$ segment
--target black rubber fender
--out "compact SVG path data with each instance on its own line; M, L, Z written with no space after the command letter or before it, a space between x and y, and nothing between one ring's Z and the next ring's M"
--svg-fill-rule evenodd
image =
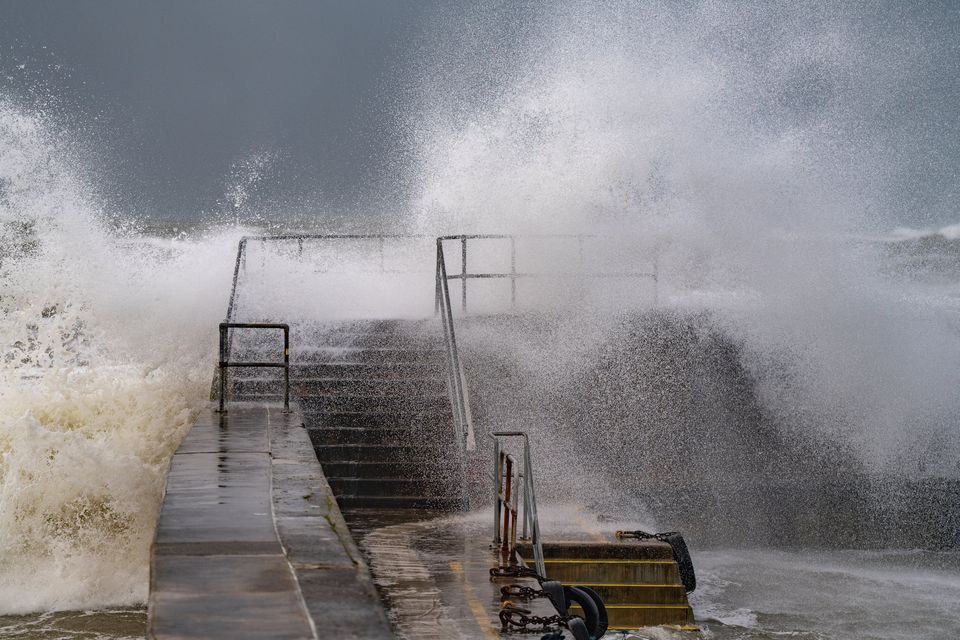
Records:
M583 586L578 586L577 589L586 593L592 598L598 610L598 622L597 633L593 636L600 639L607 631L609 626L608 614L604 602L596 591L589 587Z
M563 588L566 596L566 602L568 609L571 603L575 603L579 605L583 611L584 616L583 620L588 634L588 640L599 638L598 634L600 618L598 609L593 597L578 587L572 587L568 586Z
M585 623L579 616L568 620L567 626L576 640L593 640L588 631Z
M682 583L687 593L693 592L696 588L696 578L694 568L690 554L684 539L679 532L671 532L658 535L658 538L670 544L675 562L677 563Z
M553 604L559 615L563 616L567 616L568 604L565 589L561 583L556 581L546 581L541 584L541 588L547 595Z

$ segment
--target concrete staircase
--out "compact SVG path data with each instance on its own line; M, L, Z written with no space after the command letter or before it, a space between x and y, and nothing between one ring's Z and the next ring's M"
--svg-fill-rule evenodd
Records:
M425 509L446 511L459 508L463 501L463 479L446 382L446 365L440 321L374 320L293 327L291 339L291 399L299 403L318 458L342 510L373 509ZM282 393L280 370L234 370L232 388L235 399L276 400ZM276 341L258 335L256 343L237 332L232 359L278 358Z
M612 536L608 541L544 542L543 547L547 577L568 586L589 586L600 595L606 606L611 630L631 630L649 626L670 625L693 630L694 617L669 544L654 540L615 540ZM532 556L532 548L521 546L521 554L528 558ZM572 613L579 614L580 610L573 606Z

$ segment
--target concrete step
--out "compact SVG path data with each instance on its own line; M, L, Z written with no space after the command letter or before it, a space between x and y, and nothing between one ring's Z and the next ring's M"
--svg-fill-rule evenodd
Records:
M371 479L394 477L420 477L424 471L424 466L421 462L410 460L412 461L378 461L374 462L366 461L329 461L322 464L325 474L328 478L345 477L372 478Z
M636 629L646 626L668 624L684 625L693 623L693 617L671 548L667 543L656 540L615 539L611 534L608 540L581 539L543 541L543 550L547 577L568 584L588 585L598 591L606 605L611 629ZM532 557L532 549L529 544L521 544L520 550L523 557ZM571 613L577 613L578 609L572 608Z
M447 497L455 492L448 479L442 478L368 478L328 477L328 481L332 490L338 499L342 497L372 496L393 497L403 496L408 497Z
M290 350L290 361L298 363L325 362L339 361L346 362L423 362L438 361L445 357L445 351L442 345L427 347L406 346L386 347L370 347L355 345L292 344ZM256 344L236 346L231 350L230 361L268 361L277 362L283 359L282 344Z
M462 498L458 496L439 497L407 496L346 496L337 499L339 507L344 511L363 509L383 509L388 510L411 509L427 509L443 511L453 511L462 509L464 504ZM344 513L345 517L349 521L350 513Z
M408 445L404 446L372 444L354 445L314 445L315 451L320 462L324 464L331 462L376 462L397 460L405 462L418 462L425 465L444 462L450 457L450 450L454 447L452 443L448 446L438 446Z
M401 378L386 379L368 378L364 379L320 378L291 375L290 390L292 395L301 396L334 395L393 396L425 394L432 396L446 396L446 381L441 378ZM233 392L239 394L280 394L284 388L282 375L277 377L236 377L232 381Z
M308 344L315 347L352 347L375 348L436 349L443 348L444 344L442 332L438 326L437 332L412 334L402 333L348 331L326 332L309 336L301 344Z
M689 605L612 605L606 605L610 630L634 630L649 626L670 625L692 625L694 621L693 612ZM581 608L573 604L568 612L574 615L584 616Z
M429 362L425 363L411 362L356 362L334 361L319 363L291 363L291 376L302 377L320 377L361 379L368 378L383 379L387 378L394 379L435 378L445 381L447 369L446 360L439 364Z
M413 363L441 365L445 362L446 354L444 349L438 348L429 349L407 348L322 347L321 347L307 347L296 349L291 349L291 361L298 363L318 363L341 362L364 363ZM249 359L256 359L256 353L251 353Z
M318 445L365 444L407 445L426 442L447 443L454 443L454 437L452 425L435 425L424 424L416 427L396 428L385 427L377 428L330 428L308 429L311 441Z
M603 576L603 583L638 584L680 584L680 578L676 563L672 560L644 560L626 561L588 560L545 559L545 567L550 578L565 583L576 583L599 582L596 576Z
M588 586L597 592L605 604L610 605L688 605L685 589L682 584L635 584L631 583L619 584L611 584L590 582L576 583L563 583L572 586Z
M372 395L298 394L290 393L291 397L296 399L305 413L376 413L395 414L418 413L442 413L450 410L450 400L448 395L444 393L421 394L413 395ZM246 393L233 395L235 399L250 400L264 402L274 399L277 394L271 393Z
M304 411L305 422L308 429L327 428L358 428L367 429L390 428L410 428L415 430L435 428L453 428L453 419L451 411L448 405L443 408L427 411L386 412L379 411L375 412L357 411L352 412L338 411Z
M418 319L354 319L331 321L308 321L294 326L294 334L309 337L324 334L351 333L399 335L414 335L422 333L438 332L442 330L439 319L435 317Z

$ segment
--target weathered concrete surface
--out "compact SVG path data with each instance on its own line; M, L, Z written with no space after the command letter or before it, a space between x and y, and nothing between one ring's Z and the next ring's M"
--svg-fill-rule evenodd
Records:
M393 636L365 564L355 546L320 467L298 413L284 414L278 405L231 403L227 415L204 410L173 458L152 552L148 624L149 638L314 638L323 637L379 639Z
M479 640L520 640L538 638L543 634L522 634L501 629L499 614L503 601L500 590L503 585L516 584L535 588L539 585L531 578L491 578L489 570L498 565L498 552L491 548L489 522L485 512L480 519L475 514L449 515L430 520L414 521L397 519L395 524L389 524L389 514L384 512L382 520L368 527L353 521L361 546L367 554L376 580L390 609L390 615L399 637L420 640L448 640L452 638L475 638ZM514 604L529 609L535 616L553 616L556 611L546 598L516 600ZM564 632L565 639L572 636Z

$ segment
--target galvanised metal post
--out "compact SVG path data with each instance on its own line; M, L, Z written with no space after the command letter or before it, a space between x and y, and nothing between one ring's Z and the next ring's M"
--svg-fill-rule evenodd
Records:
M220 377L219 412L224 413L225 409L226 379L226 344L227 340L226 337L227 329L224 323L219 326L219 371Z
M290 413L289 400L289 347L289 326L285 325L283 326L284 339L284 413Z
M461 278L462 300L462 310L466 313L467 307L467 236L461 236Z
M512 308L516 306L516 247L515 236L511 235L510 238L511 262L511 306Z
M499 545L501 541L499 528L501 515L501 507L499 498L500 494L500 482L502 472L500 466L500 445L498 439L493 438L494 443L493 456L493 473L492 480L494 508L494 545Z

